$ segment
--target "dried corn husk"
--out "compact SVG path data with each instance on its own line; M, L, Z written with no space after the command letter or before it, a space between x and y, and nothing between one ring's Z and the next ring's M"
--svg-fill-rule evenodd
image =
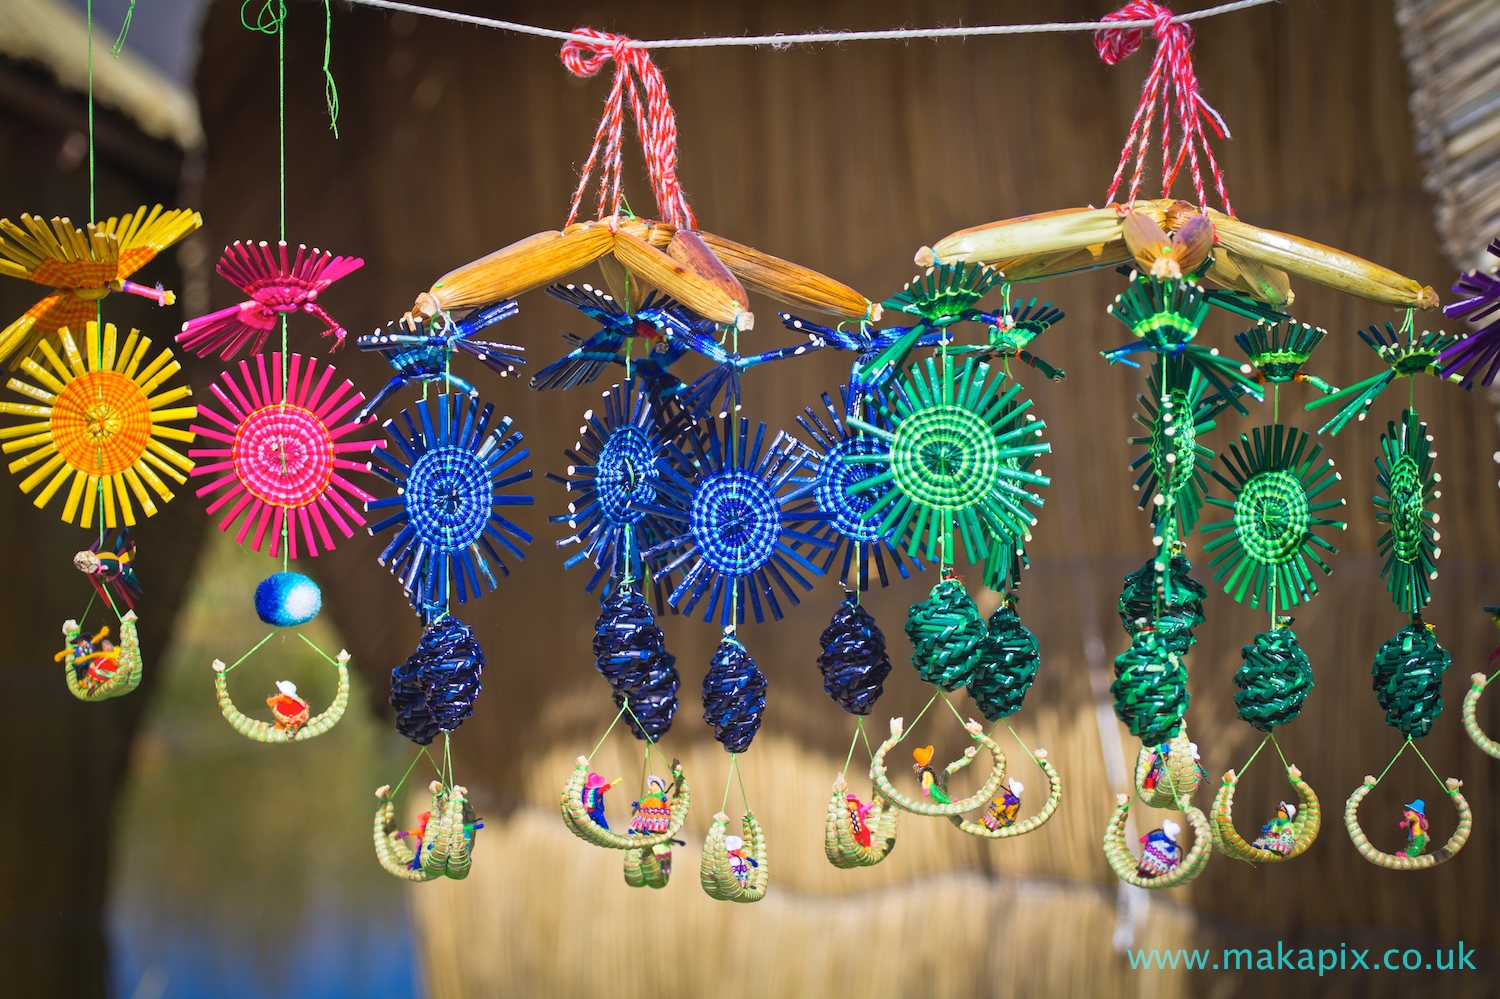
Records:
M1123 240L1116 240L1109 243L1096 245L1074 250L1066 250L1003 261L995 265L1004 275L1007 281L1023 281L1038 280L1101 267L1114 266L1131 260L1131 254Z
M556 231L543 232L511 244L449 272L437 281L429 291L418 296L413 310L425 318L440 311L487 304L518 295L556 281L598 259L613 248L616 236L608 228L597 223L586 223L564 234Z
M744 331L753 328L753 314L720 289L687 267L642 240L622 231L615 234L615 254L620 263L709 320Z
M1370 301L1400 307L1437 308L1440 302L1436 292L1431 288L1357 256L1298 237L1256 227L1210 208L1207 213L1214 224L1220 247L1247 261L1263 264Z
M851 288L818 272L717 235L700 230L698 234L719 259L749 288L773 299L841 317L879 321L882 309Z
M737 303L748 304L748 296L742 285L697 233L690 230L678 230L667 245L665 251L668 256L682 264L720 290Z
M656 289L637 275L630 272L611 254L605 254L597 262L603 275L604 282L617 302L633 311Z
M938 263L996 263L1009 259L1025 258L1111 243L1122 239L1122 206L1110 205L1103 208L1076 208L1018 217L958 231L946 237L930 248L924 246L916 255L916 263L923 268ZM1163 222L1170 199L1134 202L1133 208L1159 225Z
M1251 260L1221 246L1217 250L1207 275L1212 280L1229 289L1243 292L1255 299L1280 308L1290 306L1295 298L1286 272L1271 266Z

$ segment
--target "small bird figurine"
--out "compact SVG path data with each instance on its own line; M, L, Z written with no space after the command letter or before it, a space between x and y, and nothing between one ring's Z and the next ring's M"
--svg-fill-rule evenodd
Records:
M918 747L913 749L914 764L913 769L919 776L924 795L932 798L940 804L948 804L952 802L946 791L943 779L931 764L935 747L930 745L925 747Z
M1181 851L1176 839L1182 828L1175 822L1169 819L1164 821L1161 829L1155 830L1140 838L1143 849L1137 870L1139 876L1145 878L1156 878L1166 874L1178 866L1181 858Z
M845 804L852 832L855 839L862 847L869 848L872 842L872 835L867 819L868 814L874 806L873 800L870 804L863 804L855 794L849 792L846 796Z
M118 610L121 603L128 609L133 609L135 600L142 592L132 564L135 553L134 541L130 538L128 529L110 529L87 550L77 552L73 558L73 565L87 576L99 596Z
M1425 853L1429 844L1429 822L1425 814L1425 801L1419 798L1403 806L1403 819L1398 825L1407 832L1409 839L1406 849L1397 853L1397 857L1418 857Z
M0 218L0 274L25 279L55 289L0 333L0 362L13 371L30 355L39 342L65 327L81 331L87 322L97 319L97 302L114 290L153 299L160 307L175 303L175 295L158 285L152 289L127 279L161 252L202 225L200 214L180 208L164 212L159 204L148 212L143 204L136 212L87 225L87 232L77 229L68 218L55 217L49 221L23 213L20 226Z
M220 350L219 359L227 361L246 348L251 355L260 351L281 315L301 311L315 316L326 325L322 335L335 337L334 350L342 345L347 332L316 301L318 294L334 282L363 266L363 258L336 256L300 244L294 258L288 259L288 245L282 240L274 251L266 241L243 243L238 240L224 250L216 271L248 296L250 300L185 322L176 340L183 349L201 357Z
M733 875L742 887L748 885L751 867L758 867L758 863L745 849L743 840L740 836L728 835L723 838Z
M641 799L632 805L634 813L629 829L629 833L654 834L665 832L670 828L671 814L667 799L668 786L660 776L652 775L647 779L647 790Z
M984 826L993 831L1013 825L1017 818L1024 786L1020 781L1013 778L1008 780L1008 788L1002 788L1000 792L988 805L982 819Z
M413 849L413 858L408 865L408 869L415 870L420 869L422 852L425 841L425 834L432 814L429 810L419 814L417 827L401 834L405 838L415 838L416 843Z
M89 691L95 690L115 673L119 665L118 661L121 651L105 638L109 632L108 627L104 627L91 638L84 637L81 633L69 643L68 647L54 656L54 662L68 661L73 666L75 678L84 684Z
M310 707L308 702L297 694L296 685L290 681L276 681L278 693L268 698L266 702L272 711L276 729L294 732L309 720Z
M1255 839L1252 845L1255 849L1263 849L1286 856L1290 853L1294 845L1294 837L1290 828L1292 821L1297 816L1297 809L1295 805L1282 801L1274 818L1262 827L1260 835Z
M622 782L623 778L607 783L601 775L590 772L581 793L581 801L587 812L589 819L602 829L608 830L604 807L604 796L606 792Z

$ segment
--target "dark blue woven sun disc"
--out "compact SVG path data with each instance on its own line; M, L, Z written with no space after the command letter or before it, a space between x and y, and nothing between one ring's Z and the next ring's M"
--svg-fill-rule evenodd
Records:
M654 500L660 474L656 466L657 447L639 427L628 424L617 428L611 433L600 452L595 470L594 485L603 516L613 525L633 525L646 515L643 510L631 506L635 503L647 503Z
M726 575L746 576L765 566L770 559L781 531L780 507L772 490L756 475L736 470L726 470L708 477L700 484L693 498L690 529L704 560L715 570Z
M407 483L407 508L411 523L422 541L437 551L447 553L465 550L482 536L493 503L491 480L483 464L472 452L454 447L442 447L430 450L413 465Z
M872 455L882 452L879 444L869 437L849 437L841 441L826 452L816 480L815 495L818 508L833 515L832 527L844 537L867 544L879 542L882 537L877 519L863 519L863 515L879 496L879 492L859 491L850 496L849 488L879 473L874 465L849 463L844 459L850 455Z

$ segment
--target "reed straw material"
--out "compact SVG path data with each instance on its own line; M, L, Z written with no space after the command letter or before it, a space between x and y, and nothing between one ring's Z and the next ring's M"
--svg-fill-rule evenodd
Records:
M851 288L816 271L700 229L698 233L702 240L747 287L778 301L841 317L874 322L881 318L882 309Z
M1488 682L1484 673L1476 673L1471 675L1471 686L1464 699L1462 709L1462 718L1466 733L1481 750L1492 757L1500 758L1500 742L1490 739L1483 731L1477 718L1477 708L1479 700Z
M1209 208L1207 214L1214 224L1219 245L1240 258L1270 266L1348 294L1382 304L1400 307L1435 309L1440 305L1437 293L1431 288L1357 256L1299 237L1257 227Z
M731 300L738 303L748 303L749 299L744 288L722 261L718 258L697 233L690 230L678 230L664 249L667 255L682 264L720 290Z
M753 329L754 316L743 303L734 299L717 285L701 276L694 270L644 241L622 231L615 234L614 251L619 262L629 269L705 318L740 331Z
M445 274L427 291L417 297L413 312L424 317L431 317L440 311L485 305L519 295L559 280L600 258L615 247L615 234L597 222L573 228L566 234L556 231L542 232L513 243Z
M933 245L918 251L914 261L923 268L938 263L995 263L1063 252L1071 252L1122 240L1124 207L1110 204L1103 208L1073 208L1013 218L957 231ZM1136 201L1132 208L1145 214L1159 225L1165 221L1167 207L1173 203L1169 198L1155 201Z
M1290 287L1289 277L1285 271L1246 258L1220 246L1214 255L1207 273L1209 279L1228 289L1244 293L1260 301L1279 307L1291 306L1295 296Z
M1367 860L1386 869L1407 871L1428 869L1437 866L1458 853L1466 843L1472 829L1472 810L1461 790L1462 781L1449 777L1444 786L1458 813L1458 824L1453 834L1445 844L1432 852L1413 857L1391 854L1380 850L1370 843L1360 824L1358 813L1360 804L1379 782L1376 777L1367 775L1361 785L1350 796L1346 802L1344 817L1346 828L1358 852Z
M1214 845L1228 857L1254 863L1274 863L1291 859L1305 852L1316 839L1321 827L1321 808L1318 798L1297 767L1293 766L1287 769L1289 781L1298 798L1297 813L1289 828L1293 836L1292 849L1286 854L1254 846L1243 839L1234 827L1232 809L1238 778L1234 770L1228 771L1213 802L1212 815Z

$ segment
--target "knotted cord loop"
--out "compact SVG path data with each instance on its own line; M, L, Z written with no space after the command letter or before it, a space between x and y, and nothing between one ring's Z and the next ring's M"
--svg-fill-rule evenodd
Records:
M1233 214L1222 171L1209 147L1203 126L1205 117L1218 138L1230 138L1229 131L1218 112L1202 97L1190 55L1195 36L1191 26L1174 20L1171 10L1153 0L1134 0L1101 20L1105 21L1154 21L1152 35L1158 47L1105 202L1114 202L1132 153L1135 163L1126 204L1134 203L1141 184L1151 129L1159 106L1162 114L1163 196L1167 196L1184 159L1188 160L1199 205L1208 207L1199 156L1200 147L1214 178L1214 185L1226 214ZM1145 35L1142 28L1108 28L1095 32L1095 49L1106 65L1113 65L1137 52ZM1173 102L1181 135L1175 161L1171 146Z
M580 27L574 33L594 40L570 39L562 45L560 57L565 67L577 77L590 77L598 74L611 59L616 65L614 80L592 146L573 197L567 221L571 225L577 218L581 202L597 162L600 168L598 218L618 217L621 203L624 102L627 92L661 219L677 228L695 229L697 224L677 177L677 127L664 79L647 50L635 46L629 37ZM640 90L645 89L644 106Z

